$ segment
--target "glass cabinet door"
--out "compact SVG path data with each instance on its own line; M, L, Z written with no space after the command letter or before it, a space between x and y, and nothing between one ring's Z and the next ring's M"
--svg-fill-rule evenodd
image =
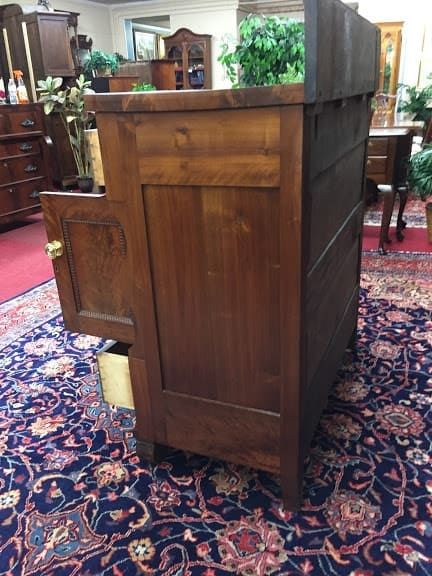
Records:
M204 51L202 46L198 44L192 44L188 49L188 82L190 87L194 89L199 89L203 88L205 79L204 54Z
M183 66L182 51L181 47L173 46L168 51L168 59L174 62L175 81L176 85L176 89L184 89L184 75Z

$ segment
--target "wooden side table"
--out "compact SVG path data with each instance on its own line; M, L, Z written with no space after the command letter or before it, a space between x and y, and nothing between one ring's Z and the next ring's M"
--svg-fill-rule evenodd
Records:
M378 185L387 185L380 188L384 196L384 201L378 249L381 254L386 254L385 243L390 243L389 228L393 211L396 192L399 192L400 200L396 230L397 240L402 241L404 237L403 230L406 224L403 219L403 214L407 199L406 173L407 169L407 161L410 155L413 132L408 128L385 127L381 128L371 128L369 135L367 169L367 177L373 180Z

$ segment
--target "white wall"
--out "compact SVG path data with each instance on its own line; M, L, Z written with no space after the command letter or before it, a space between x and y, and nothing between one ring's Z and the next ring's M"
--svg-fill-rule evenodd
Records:
M57 10L62 10L70 12L76 12L80 14L78 18L78 33L86 35L92 38L93 42L93 47L105 50L109 52L113 52L113 45L110 9L105 6L91 1L86 2L82 0L50 0L52 7ZM14 3L26 6L34 6L36 9L37 0L18 0ZM12 3L8 1L2 1L1 5Z

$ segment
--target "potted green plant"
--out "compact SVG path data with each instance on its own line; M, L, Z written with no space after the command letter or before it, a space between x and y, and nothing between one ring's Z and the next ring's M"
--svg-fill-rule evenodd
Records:
M95 49L91 51L90 56L86 61L83 68L84 74L87 79L91 79L93 77L101 75L114 75L117 71L119 67L119 58L118 54L111 54L99 49Z
M44 80L39 80L37 89L40 94L39 101L43 103L45 114L58 113L67 134L77 169L77 177L78 185L82 191L91 191L93 187L90 152L87 140L84 132L91 127L94 119L93 115L84 109L84 95L94 93L90 87L90 83L81 75L75 81L75 86L63 86L63 78L59 77L54 78L49 76ZM87 181L87 188L84 186Z
M432 195L432 145L425 144L422 150L412 155L409 161L408 168L407 178L410 189L417 193L423 201ZM432 202L428 202L426 205L426 217L429 242L432 242Z
M432 108L428 108L427 106L432 97L432 85L429 85L420 90L415 86L410 86L403 84L399 84L398 87L404 90L404 95L399 102L398 111L414 114L413 120L418 121L424 121L426 125L430 120L432 116Z
M155 86L149 83L141 82L143 83L136 83L132 84L131 92L135 92L152 91L156 91L157 89Z
M304 81L304 25L292 19L274 16L265 17L250 13L239 25L240 41L234 45L230 42L223 42L218 60L225 66L229 79L237 86L261 86ZM239 67L239 81L237 82L237 67Z

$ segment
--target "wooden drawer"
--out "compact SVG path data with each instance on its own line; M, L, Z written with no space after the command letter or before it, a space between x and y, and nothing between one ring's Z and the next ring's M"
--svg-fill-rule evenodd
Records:
M381 138L375 138L371 137L368 142L368 156L386 156L388 149L388 138L385 137Z
M385 156L378 156L376 157L368 157L367 164L367 174L372 175L380 173L386 173L387 166L387 162L388 158Z
M9 120L10 124L9 132L12 134L16 134L36 132L43 132L43 125L42 112L38 109L21 111L19 109L11 115Z
M134 409L134 403L129 370L128 355L128 345L120 342L109 342L106 346L96 353L96 357L99 371L104 401L110 404L127 408Z
M30 179L42 176L44 175L44 168L42 160L40 156L21 156L0 161L0 185L7 185L14 182L24 181Z
M0 142L0 158L2 159L11 157L16 156L22 156L26 154L34 154L39 155L41 150L39 141L35 139L27 139L25 140L14 141L4 142Z
M17 212L40 204L39 193L47 189L47 182L42 178L41 180L31 181L7 187L0 187L0 214L5 215Z

